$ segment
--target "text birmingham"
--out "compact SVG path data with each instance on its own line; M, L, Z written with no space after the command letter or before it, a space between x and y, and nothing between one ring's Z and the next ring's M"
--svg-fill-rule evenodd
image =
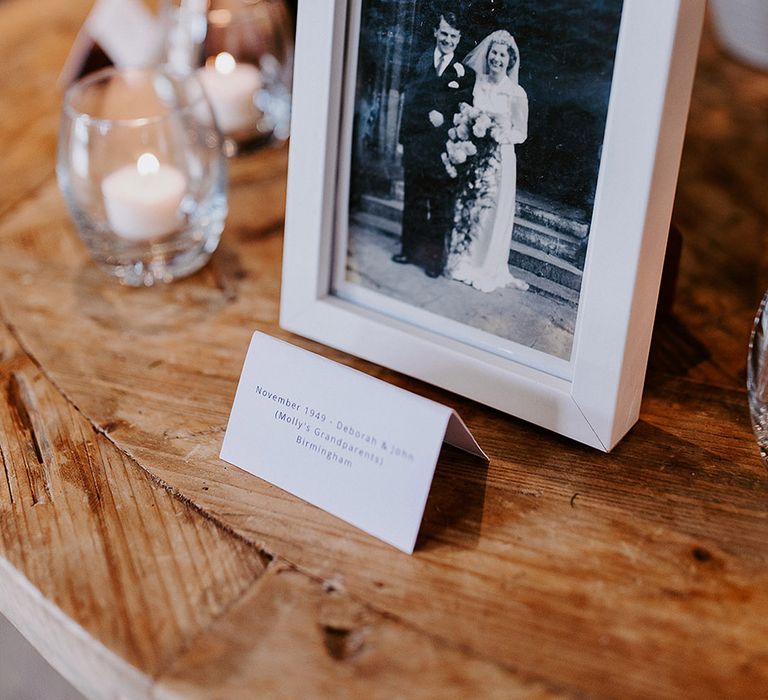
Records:
M305 439L299 435L296 439L297 444L311 451L320 455L329 461L336 462L348 467L352 466L352 461L338 454L338 453L319 444ZM340 449L348 449L350 453L365 459L379 466L383 465L383 459L379 456L372 453L350 445L344 441Z

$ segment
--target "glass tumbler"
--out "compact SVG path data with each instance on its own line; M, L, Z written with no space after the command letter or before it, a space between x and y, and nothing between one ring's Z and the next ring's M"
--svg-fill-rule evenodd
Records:
M164 0L162 12L165 27L166 61L176 70L196 73L204 87L212 105L218 125L227 139L230 154L260 146L271 139L286 140L289 134L293 56L293 19L284 0Z
M60 187L80 235L97 264L127 286L150 286L158 281L168 282L195 272L205 264L218 245L227 213L227 167L221 135L216 127L211 108L199 82L193 77L175 75L162 68L122 71L110 68L94 73L71 86L64 97L58 143L57 174Z
M764 460L768 461L768 291L761 302L755 321L749 347L747 366L747 385L749 404L753 429L760 452Z

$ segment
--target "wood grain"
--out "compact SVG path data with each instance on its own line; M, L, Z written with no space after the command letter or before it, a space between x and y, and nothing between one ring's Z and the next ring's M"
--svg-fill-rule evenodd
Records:
M277 328L286 153L272 149L233 162L230 217L221 248L205 271L173 286L149 290L121 289L92 266L69 221L52 177L54 124L49 93L19 100L14 119L0 119L0 132L19 151L15 161L0 163L0 174L15 183L0 208L0 439L4 476L0 481L2 589L0 608L91 697L108 697L118 687L129 697L490 697L753 697L768 694L768 477L752 440L743 386L750 323L768 278L763 242L768 220L762 173L768 158L768 79L724 58L708 37L703 49L675 214L684 243L675 307L658 318L641 422L612 455L599 454L481 406L285 333ZM257 328L457 408L492 459L488 468L449 448L442 454L415 557L406 557L278 489L221 462L217 455L249 337ZM12 84L12 71L53 72L85 6L5 0L0 17L18 17L17 28L0 25L18 47L46 28L58 38L0 67L0 87ZM20 130L14 125L28 117L42 132Z
M3 581L3 612L22 629L28 629L33 611L31 586L83 629L82 633L63 623L57 626L60 638L87 633L92 639L102 640L113 654L151 677L158 674L189 642L244 593L264 571L266 560L258 550L213 521L162 486L120 450L57 391L27 356L22 353L5 327L0 326L5 352L0 367L0 383L6 394L0 405L0 450L4 475L0 496L0 554L17 575ZM69 657L66 646L56 652L67 661L64 675L81 687L94 683L87 665ZM79 656L79 645L73 644L70 653Z
M252 698L257 691L260 697L292 699L305 697L362 698L440 697L445 698L542 698L554 696L543 684L522 682L504 669L432 640L355 602L331 584L314 581L292 569L276 563L254 589L213 626L209 634L198 639L162 678L157 695L159 699L190 698L230 700Z

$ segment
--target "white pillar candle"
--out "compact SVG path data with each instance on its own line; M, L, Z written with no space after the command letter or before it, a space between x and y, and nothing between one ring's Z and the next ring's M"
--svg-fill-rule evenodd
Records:
M245 132L254 132L261 113L254 103L254 98L262 86L261 72L254 65L236 62L231 54L224 52L217 55L214 61L209 63L198 71L199 78L211 103L218 126L225 135L230 136Z
M724 45L738 58L764 70L768 70L768 2L764 0L714 0L710 4L712 16L720 38Z
M179 170L172 166L160 163L152 153L143 153L134 164L125 166L106 176L102 182L102 190L108 222L112 230L123 238L138 241L164 236L176 230L182 222L182 215L179 208L187 189L187 179Z

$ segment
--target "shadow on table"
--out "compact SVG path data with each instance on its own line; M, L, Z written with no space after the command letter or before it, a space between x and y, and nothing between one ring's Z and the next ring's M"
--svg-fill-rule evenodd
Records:
M416 551L429 551L447 544L467 548L475 548L480 537L489 465L483 460L448 445L443 445L416 545Z
M108 331L127 331L141 335L164 335L195 327L212 320L229 304L237 300L239 284L246 275L236 251L223 243L208 264L194 275L170 284L157 284L150 288L131 288L120 285L118 281L101 270L90 260L81 266L73 280L77 303L77 312Z

